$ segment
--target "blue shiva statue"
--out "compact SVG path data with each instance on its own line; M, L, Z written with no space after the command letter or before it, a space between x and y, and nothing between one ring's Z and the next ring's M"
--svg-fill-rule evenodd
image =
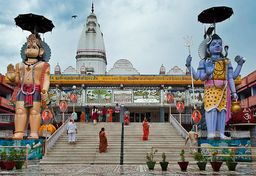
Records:
M219 132L219 137L222 139L229 139L224 135L225 129L226 117L230 111L231 99L236 101L238 98L235 87L234 80L238 77L242 67L245 60L242 56L236 56L235 60L238 64L234 72L232 65L230 61L227 57L228 46L224 46L225 55L221 52L223 51L222 40L217 34L214 34L209 36L204 39L199 48L199 55L201 58L197 71L191 66L192 57L189 55L186 60L186 66L192 73L194 79L204 81L204 105L206 122L207 130L207 138L210 139L217 137L218 134L217 131Z

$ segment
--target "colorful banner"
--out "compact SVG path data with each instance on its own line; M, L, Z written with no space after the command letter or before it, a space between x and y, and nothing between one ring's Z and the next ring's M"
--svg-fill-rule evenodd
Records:
M125 103L132 103L132 91L130 90L115 90L113 91L114 99L114 103L120 103L118 104Z
M88 89L86 95L87 99L87 103L111 103L112 101L112 90L106 89Z
M1 148L1 146L27 146L28 148L28 159L31 160L38 159L42 159L43 153L43 139L32 139L30 140L0 140L0 152L1 152L5 150L7 154L11 148Z
M134 96L134 103L160 103L160 91L158 90L147 89L149 90L142 89L144 90L134 90L133 94Z
M222 154L225 155L229 155L230 149L224 147L240 147L235 150L235 155L239 155L235 157L236 161L252 161L252 158L249 156L238 156L241 155L250 155L252 154L251 149L250 149L246 147L251 147L251 142L249 138L240 139L222 140L211 140L198 138L198 145L202 147L201 152L205 155L212 155L210 154L214 151L216 151L218 152L217 156L217 159L220 160L224 161L226 157L218 156ZM214 147L223 147L223 148L214 149Z

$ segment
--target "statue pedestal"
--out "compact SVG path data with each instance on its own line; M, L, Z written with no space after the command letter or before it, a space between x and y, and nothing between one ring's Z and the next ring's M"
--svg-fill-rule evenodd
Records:
M229 155L229 151L230 147L240 147L236 149L236 155L239 155L236 157L236 161L240 161L242 162L247 161L245 162L250 162L252 161L252 157L250 156L238 156L241 155L249 155L254 154L251 152L253 152L251 148L247 148L247 147L251 147L251 142L250 138L240 138L228 140L214 139L207 139L199 138L198 140L198 144L201 148L202 146L201 150L204 155L208 155L212 153L213 150L217 150L218 152L218 160L224 160L224 157L220 156L223 155ZM244 147L244 148L241 147L245 146Z
M44 139L36 139L20 140L4 139L0 139L0 149L2 145L3 146L4 146L7 153L10 149L13 149L13 147L7 147L10 146L21 146L25 147L25 145L28 149L28 158L29 160L38 159L42 159L43 154L44 150Z

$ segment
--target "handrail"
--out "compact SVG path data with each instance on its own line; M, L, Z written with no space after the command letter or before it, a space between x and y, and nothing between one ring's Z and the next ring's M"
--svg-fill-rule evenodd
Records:
M172 126L173 124L173 126L179 133L183 138L186 138L188 135L188 133L182 126L173 116L174 115L170 114L170 122Z
M44 155L46 156L49 149L51 149L51 148L56 142L62 134L66 129L66 127L69 121L69 117L55 132L45 141L45 151Z

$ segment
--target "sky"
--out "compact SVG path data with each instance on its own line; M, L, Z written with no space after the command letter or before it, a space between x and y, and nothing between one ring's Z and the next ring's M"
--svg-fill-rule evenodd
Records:
M104 39L107 58L107 71L111 69L116 61L120 59L128 59L141 74L159 74L160 66L163 64L168 71L176 65L185 71L185 64L188 53L184 38L190 38L192 42L191 45L192 65L196 68L200 60L198 53L198 47L203 39L205 25L197 21L197 17L200 12L208 8L215 6L227 6L232 8L234 13L230 18L223 22L217 24L217 34L221 36L225 45L229 45L229 54L233 67L237 67L234 59L237 54L243 56L246 60L241 72L242 78L255 70L256 48L255 50L256 34L256 15L255 11L256 5L256 0L165 0L57 0L0 0L0 73L5 74L7 69L7 65L11 63L14 64L21 62L20 50L30 32L24 31L15 24L14 18L20 14L31 13L42 15L51 20L55 26L51 32L48 32L41 36L51 48L51 58L49 62L51 66L51 73L54 67L58 62L63 70L69 66L76 66L75 59L79 38L86 21L87 16L91 13L91 3L94 2L94 12L101 27L101 30L104 35ZM72 15L77 15L77 18L72 18Z

